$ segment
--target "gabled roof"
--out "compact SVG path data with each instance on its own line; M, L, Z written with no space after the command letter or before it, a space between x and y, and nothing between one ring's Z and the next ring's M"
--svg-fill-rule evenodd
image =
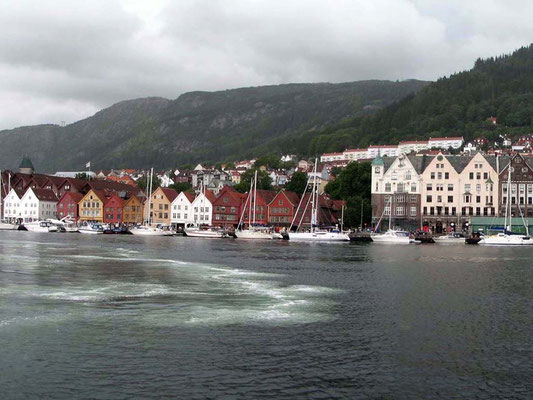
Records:
M454 155L443 155L443 157L447 159L455 170L459 175L470 162L472 160L473 156Z
M217 197L212 190L206 190L205 193L207 199L212 203L217 199Z
M79 203L84 196L82 193L76 192L72 192L66 191L61 197L59 201L59 202L63 201L64 198L69 197L74 201L74 202Z
M178 192L171 188L166 188L160 187L161 190L169 202L173 202L176 197L178 196Z
M272 190L262 190L258 189L257 192L257 196L262 198L264 202L268 205L276 196L276 191Z
M33 171L34 169L34 167L29 157L25 156L24 156L22 160L20 166L19 164L19 168L31 168Z
M113 199L117 201L120 206L124 206L123 205L125 201L124 199L123 199L115 193L113 193L109 196L108 196L105 202L105 206L106 205Z
M407 158L410 162L417 173L420 175L422 174L429 163L432 159L432 156L431 158L425 155L420 156L414 155L408 155Z
M195 198L195 194L190 192L182 191L184 192L181 192L187 199L191 204L193 202Z
M267 205L269 206L277 197L283 195L292 205L296 207L298 204L300 200L299 195L294 192L283 189L282 188L275 196Z
M32 189L33 192L39 201L50 201L57 202L58 200L57 196L55 194L52 190L48 189L44 189L34 188L36 189Z
M141 189L137 186L134 186L112 181L96 179L92 179L94 180L87 181L85 185L92 189L97 190L103 190L113 192L117 192L124 191L128 193L135 194L139 193Z

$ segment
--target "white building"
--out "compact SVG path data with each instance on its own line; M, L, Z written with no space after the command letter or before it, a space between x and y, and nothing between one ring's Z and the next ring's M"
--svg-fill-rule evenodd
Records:
M192 193L186 192L181 192L174 200L171 204L171 225L181 225L185 226L187 223L191 223L194 221L193 214L193 208L192 204L196 196Z
M398 149L400 154L408 154L412 152L418 153L417 152L429 149L429 145L427 140L425 141L405 141L399 142Z
M11 189L11 190L4 199L3 206L4 218L10 221L14 220L18 218L22 218L22 214L20 210L20 198L15 189Z
M373 159L377 157L379 155L382 157L397 157L399 154L399 150L397 145L372 145L368 147L368 157L369 159Z
M369 158L367 149L346 149L343 153L344 160L350 161L354 161L362 159L365 159Z
M52 190L48 189L36 189L28 188L20 200L18 211L20 218L24 218L24 222L28 222L36 220L41 220L53 218L57 218L57 214L56 207L59 200Z
M165 188L168 187L174 183L173 179L170 177L169 173L165 172L161 173L160 173L157 175L161 182L160 186Z
M464 137L441 137L439 138L430 138L428 141L428 146L430 149L434 148L447 149L451 148L458 149L462 147L464 143Z
M192 203L193 215L193 221L198 224L203 225L211 225L212 221L213 203L216 199L216 197L211 191L207 190L204 192L200 192L196 197Z
M322 162L340 161L344 160L344 153L342 152L337 152L335 153L325 153L321 155L320 160Z

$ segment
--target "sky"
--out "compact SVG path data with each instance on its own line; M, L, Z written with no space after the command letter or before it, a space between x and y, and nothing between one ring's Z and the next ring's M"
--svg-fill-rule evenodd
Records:
M0 0L2 35L0 42L0 130L43 123L68 124L92 115L99 110L123 100L152 96L174 99L183 93L196 90L211 91L240 87L300 82L343 82L370 79L404 80L415 79L431 80L470 68L477 58L506 54L533 41L533 2L526 0L265 0L84 0L55 0L37 2L33 0Z

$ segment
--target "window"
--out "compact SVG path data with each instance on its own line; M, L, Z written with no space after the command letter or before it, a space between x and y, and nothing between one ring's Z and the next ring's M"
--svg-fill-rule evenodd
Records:
M432 197L431 195L427 195L426 197L426 201L427 203L431 203L432 201Z
M454 185L452 184L448 184L447 189L449 191L453 191L454 187Z
M432 185L433 184L429 183L427 184L426 185L426 190L428 191L432 191Z
M476 196L476 203L480 203L481 201L481 196Z
M445 172L444 175L445 179L449 179L449 172Z
M453 196L448 196L447 198L447 202L449 203L453 203Z
M417 216L417 207L413 206L411 206L410 209L410 216L415 217Z
M483 176L485 180L488 179L488 172L484 172L483 175Z
M436 187L436 191L443 191L443 184L437 184Z
M410 196L410 202L414 203L417 202L417 197L415 196Z
M437 174L437 179L440 179L438 180L442 179L442 174L443 173L439 172Z
M404 216L405 214L405 208L402 206L397 206L396 209L396 215L399 216Z
M431 172L430 177L431 179L435 179L435 172Z
M469 184L465 184L464 187L464 191L467 193L469 193L471 189L471 185Z
M439 195L437 197L437 202L440 203L442 202L442 197L443 196Z
M384 210L384 214L386 215L390 215L390 206L385 206Z
M474 174L475 173L471 172L469 174L469 179L473 180L474 178Z
M412 182L411 185L411 192L415 192L417 191L417 187L416 183Z
M407 181L411 179L411 171L406 171L405 174L405 180L407 180Z
M481 190L481 184L476 184L476 192L480 192Z
M403 193L404 191L404 184L400 182L399 182L397 186L397 192L399 193Z

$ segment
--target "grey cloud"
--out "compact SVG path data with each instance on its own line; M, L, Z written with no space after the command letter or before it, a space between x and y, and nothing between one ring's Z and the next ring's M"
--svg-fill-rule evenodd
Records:
M74 122L120 100L146 96L176 97L181 93L192 90L211 90L278 83L323 81L336 82L366 79L432 79L471 67L476 58L506 53L528 43L533 33L529 18L533 11L533 4L522 0L512 7L505 1L367 0L351 1L296 0L292 1L257 0L189 0L156 2L105 0L83 2L57 1L53 3L25 1L3 3L0 18L4 37L0 44L0 129L36 123Z

